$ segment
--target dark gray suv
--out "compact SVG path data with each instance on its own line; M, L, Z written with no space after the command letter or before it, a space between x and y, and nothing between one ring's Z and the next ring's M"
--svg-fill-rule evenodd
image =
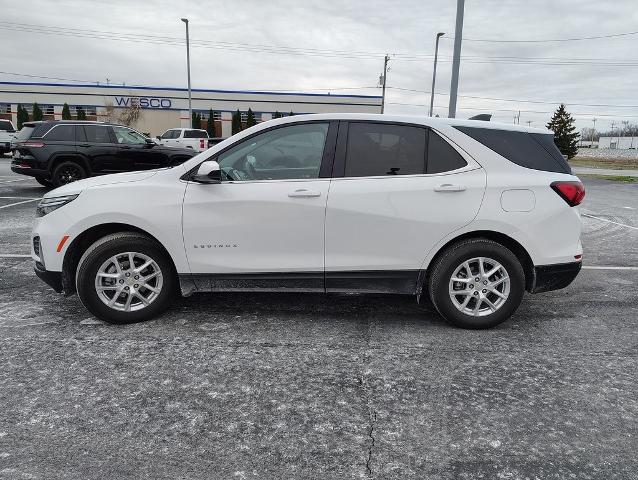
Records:
M196 154L190 149L158 146L153 140L130 128L122 125L84 121L45 121L43 122L25 122L12 145L13 157L11 168L13 172L31 176L44 186L55 187L92 176L121 172L152 169L171 166L182 163Z

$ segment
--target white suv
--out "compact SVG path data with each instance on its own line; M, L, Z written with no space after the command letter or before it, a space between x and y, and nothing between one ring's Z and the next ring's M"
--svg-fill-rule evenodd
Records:
M164 146L175 147L190 148L198 152L206 151L213 143L212 139L210 139L207 131L202 129L175 128L168 130L161 135L156 137L159 144Z
M150 319L167 308L175 292L272 291L383 293L414 295L418 300L428 296L440 314L455 325L470 328L486 328L504 321L517 309L526 290L533 293L562 288L570 284L581 268L581 218L577 206L584 196L583 186L556 148L550 131L478 121L364 114L325 114L288 117L259 124L172 168L104 176L75 182L47 193L40 203L31 242L36 273L56 290L69 295L77 291L84 306L97 317L116 324Z

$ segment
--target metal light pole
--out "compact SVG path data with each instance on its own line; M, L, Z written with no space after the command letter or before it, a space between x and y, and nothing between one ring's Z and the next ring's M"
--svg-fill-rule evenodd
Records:
M381 111L382 115L384 113L385 101L386 86L387 72L387 68L389 60L389 55L386 54L384 60L384 67L382 81L382 98Z
M446 33L440 32L436 33L435 52L433 69L433 73L431 91L431 95L429 115L431 118L433 115L433 106L434 100L435 84L437 64L438 54L438 50L440 37Z
M193 128L192 121L192 104L191 85L190 62L189 39L189 20L186 18L180 18L185 23L186 27L186 41L187 63L188 87L189 111L189 122L190 128Z
M455 29L455 35L452 71L448 118L455 118L456 112L460 59L462 35L464 10L464 0L457 0L456 24Z

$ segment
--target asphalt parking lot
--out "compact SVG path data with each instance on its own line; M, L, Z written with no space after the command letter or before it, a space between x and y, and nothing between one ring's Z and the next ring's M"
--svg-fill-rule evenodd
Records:
M0 159L0 478L15 479L170 479L237 478L638 479L638 294L638 185L584 178L588 194L584 203L584 270L569 288L556 292L527 296L513 319L490 331L464 331L447 326L436 314L403 297L247 294L196 295L182 300L156 321L123 327L109 326L89 316L75 296L64 300L34 276L28 253L30 225L37 200L46 190L33 180L10 173L8 158Z

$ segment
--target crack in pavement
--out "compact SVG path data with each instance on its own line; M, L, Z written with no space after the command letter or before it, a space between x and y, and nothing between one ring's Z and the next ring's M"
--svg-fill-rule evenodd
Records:
M373 406L372 395L367 379L369 372L367 368L370 362L370 353L371 355L370 345L372 322L368 319L365 335L365 349L363 357L363 370L359 380L361 386L363 390L368 412L368 419L369 419L367 436L369 437L367 454L366 459L366 472L368 477L373 478L372 461L373 450L375 446L376 439L374 434L377 421L377 413Z

